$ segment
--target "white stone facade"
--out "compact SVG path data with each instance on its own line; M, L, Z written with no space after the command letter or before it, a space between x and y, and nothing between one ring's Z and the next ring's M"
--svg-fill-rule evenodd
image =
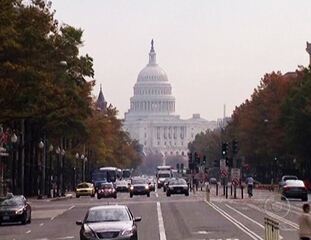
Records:
M178 115L174 115L175 109L175 98L172 94L172 88L169 82L166 73L159 66L156 62L156 56L152 40L149 56L149 62L145 68L139 73L134 89L134 95L130 100L130 109L125 113L124 126L125 130L129 132L130 136L144 146L144 150L146 154L151 153L161 153L164 155L181 155L186 156L188 149L188 143L194 139L197 133L204 132L208 129L213 129L217 127L217 121L208 121L201 118L199 114L193 114L192 119L182 120Z

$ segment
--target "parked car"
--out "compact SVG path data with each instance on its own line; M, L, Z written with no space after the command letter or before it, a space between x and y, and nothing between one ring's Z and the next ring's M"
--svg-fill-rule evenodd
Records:
M76 224L81 226L80 233L80 240L108 239L121 240L138 240L138 234L136 222L141 221L141 217L134 218L133 215L127 206L121 205L107 205L105 206L99 206L90 208L87 212L85 217L83 221L77 221Z
M116 188L117 192L127 192L129 191L129 187L130 181L128 180L119 180L117 181L116 182Z
M112 197L116 199L117 197L117 191L112 183L106 182L108 183L102 183L101 186L98 187L97 195L97 199L105 198L109 198Z
M148 181L144 178L133 178L131 181L130 192L130 196L132 199L133 195L147 195L147 197L150 197L150 191Z
M185 194L185 196L189 196L189 187L187 183L184 179L176 179L178 180L174 180L170 181L167 187L166 194L169 198L171 195L172 194Z
M23 195L15 196L11 196L5 198L1 198L0 201L0 225L4 222L21 222L22 224L31 223L31 207L24 196Z
M308 201L308 193L304 183L302 180L286 180L284 185L282 186L281 191L281 199L284 200L286 199L284 198L298 198L302 200L303 201Z
M81 196L88 196L95 197L95 189L93 184L92 183L84 182L79 184L78 184L76 188L76 198L79 198Z

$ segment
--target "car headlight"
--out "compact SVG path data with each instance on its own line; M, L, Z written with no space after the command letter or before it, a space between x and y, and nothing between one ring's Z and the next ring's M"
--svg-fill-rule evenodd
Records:
M24 208L22 208L17 210L16 210L15 214L19 215L23 214L24 210Z
M134 187L132 186L131 185L130 190L134 190Z
M149 188L148 184L147 186L146 184L145 189L148 190Z
M84 225L84 229L83 236L88 239L90 238L94 238L96 237L94 233L91 229L91 228L86 225Z
M132 236L135 230L135 229L133 226L132 228L126 229L122 231L121 236L128 236L128 237Z

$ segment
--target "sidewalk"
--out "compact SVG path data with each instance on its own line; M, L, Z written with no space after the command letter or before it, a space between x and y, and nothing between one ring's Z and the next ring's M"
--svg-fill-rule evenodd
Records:
M67 200L73 198L74 194L74 192L69 192L64 195L66 196L62 196L51 198L45 195L41 197L43 198L38 198L38 196L28 197L27 200L32 201L45 201L49 202L52 201L56 201Z

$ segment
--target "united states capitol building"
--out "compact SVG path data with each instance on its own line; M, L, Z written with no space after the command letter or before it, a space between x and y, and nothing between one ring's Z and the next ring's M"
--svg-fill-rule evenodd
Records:
M217 127L217 121L208 121L200 117L200 114L193 114L192 118L188 119L181 119L175 112L175 98L172 94L172 87L164 70L157 64L153 41L152 39L151 45L151 49L149 53L149 63L138 73L137 81L134 86L134 95L130 100L130 109L125 113L124 124L124 129L130 134L131 138L138 140L143 146L146 154L152 153L156 154L160 153L164 156L173 155L180 155L185 156L188 151L188 143L193 140L198 133L204 132L208 129L213 129Z

